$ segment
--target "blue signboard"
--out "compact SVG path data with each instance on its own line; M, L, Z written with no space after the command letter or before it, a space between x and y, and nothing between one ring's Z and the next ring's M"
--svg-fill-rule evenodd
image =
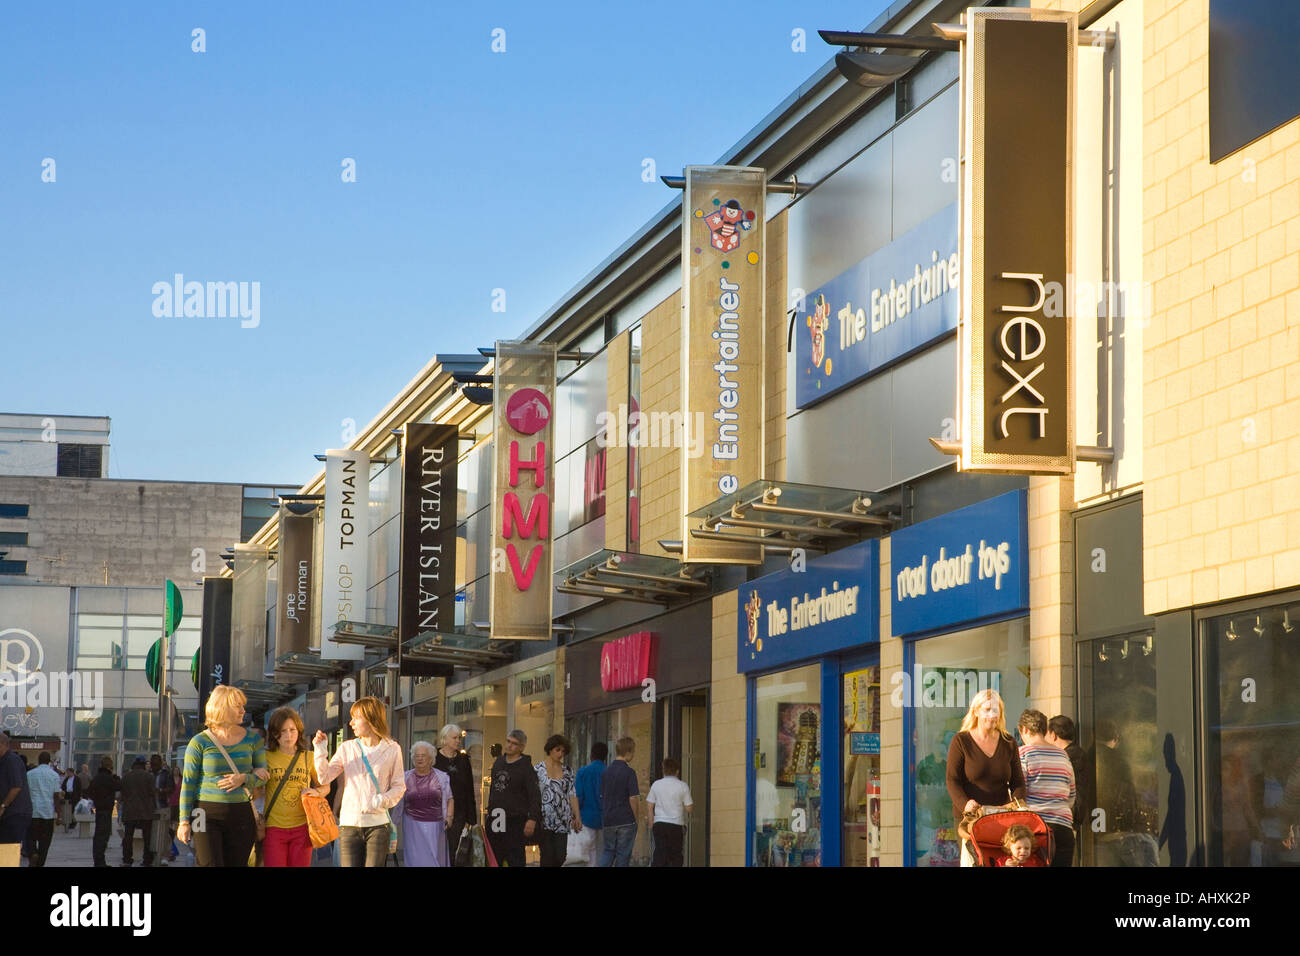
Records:
M891 538L891 632L897 636L929 632L984 619L1028 610L1027 492L1019 489L892 533Z
M772 667L868 643L879 642L879 547L874 539L807 561L803 570L786 569L738 587L738 669L740 673Z
M850 755L854 756L861 755L878 755L880 751L880 733L850 732Z
M804 408L877 371L957 328L960 301L957 207L954 203L805 297L795 318L796 407Z

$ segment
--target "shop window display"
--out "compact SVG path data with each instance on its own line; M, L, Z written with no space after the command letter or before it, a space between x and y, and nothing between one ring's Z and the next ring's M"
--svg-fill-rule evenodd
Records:
M823 718L820 691L820 665L812 665L755 679L756 722L754 739L755 811L753 864L757 866L821 866L821 756L819 746Z
M1300 866L1300 698L1294 693L1300 677L1300 609L1300 603L1247 611L1208 620L1203 624L1207 771L1204 796L1210 866Z
M1080 643L1078 670L1080 691L1078 723L1085 752L1083 779L1076 781L1079 790L1081 861L1086 866L1153 867L1159 865L1159 847L1167 844L1172 865L1187 865L1187 834L1181 832L1185 794L1181 781L1191 779L1192 767L1177 767L1174 737L1163 734L1158 727L1156 690L1157 660L1153 635L1138 633ZM1175 782L1162 813L1159 774L1162 768ZM1169 821L1162 831L1161 819Z
M913 853L916 866L960 866L960 851L951 801L946 785L947 752L975 695L985 689L996 689L1003 699L1008 732L1013 733L1017 719L1028 703L1033 677L1029 665L1028 620L1021 618L915 642L912 672L896 674L888 689L893 703L910 714L912 731L911 770L913 785Z
M882 846L881 816L880 719L880 667L873 666L843 675L844 735L843 866L879 866Z

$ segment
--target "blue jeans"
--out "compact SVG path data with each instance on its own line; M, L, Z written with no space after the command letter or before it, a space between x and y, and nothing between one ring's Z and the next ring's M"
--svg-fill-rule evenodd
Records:
M638 826L634 823L629 825L607 826L603 829L604 847L600 863L600 867L627 867L633 850Z

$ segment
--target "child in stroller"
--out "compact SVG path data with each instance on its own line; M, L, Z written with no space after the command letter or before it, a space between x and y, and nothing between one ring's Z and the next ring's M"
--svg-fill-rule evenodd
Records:
M1053 853L1053 837L1050 829L1038 814L1025 810L987 811L969 822L963 821L978 866L1015 866L1046 867L1050 865Z

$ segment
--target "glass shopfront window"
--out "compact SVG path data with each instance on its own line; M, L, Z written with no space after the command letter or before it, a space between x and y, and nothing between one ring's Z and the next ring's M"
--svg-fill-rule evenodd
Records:
M1184 780L1192 778L1192 766L1178 767L1174 734L1160 731L1157 718L1157 658L1153 634L1135 633L1080 643L1078 663L1080 694L1077 723L1081 729L1079 745L1086 743L1083 771L1077 781L1082 822L1080 856L1083 866L1159 866L1159 846L1167 844L1174 865L1186 865L1187 837L1181 830L1186 793ZM1171 779L1162 814L1159 773L1162 767ZM1162 833L1161 816L1167 821Z
M469 755L475 777L479 782L478 805L481 816L485 810L492 764L500 753L508 731L506 716L506 680L482 686L448 697L447 720L458 725L464 730L463 747ZM532 740L530 736L529 747L531 752Z
M1300 602L1249 610L1205 620L1202 626L1205 715L1205 809L1208 861L1211 866L1300 866L1300 699L1294 690L1300 681L1300 607Z
M566 733L573 747L568 764L576 770L588 763L592 745L597 742L606 742L609 753L607 764L616 758L616 742L623 737L630 737L634 740L636 749L630 764L637 776L642 808L653 779L651 767L654 717L654 706L648 703L638 703L626 707L570 718L566 725ZM645 824L642 810L630 864L634 866L649 866L652 854L651 834ZM693 794L698 806L703 804L703 797Z
M514 727L524 731L528 740L527 750L536 762L544 758L544 746L546 739L554 733L555 722L554 665L544 667L521 673L514 678Z
M1008 732L1014 734L1016 721L1028 705L1032 676L1029 666L1028 618L1021 618L918 641L913 644L914 665L890 691L911 717L912 841L913 864L919 866L959 866L960 853L951 800L945 785L948 747L959 728L974 695L988 687L998 691L1003 699Z
M842 854L844 867L879 866L882 847L881 793L880 666L871 666L843 674L843 767Z
M820 738L823 718L821 699L821 664L814 664L754 679L755 726L753 739L754 779L754 835L753 862L755 866L796 867L821 866L821 814L822 810Z

